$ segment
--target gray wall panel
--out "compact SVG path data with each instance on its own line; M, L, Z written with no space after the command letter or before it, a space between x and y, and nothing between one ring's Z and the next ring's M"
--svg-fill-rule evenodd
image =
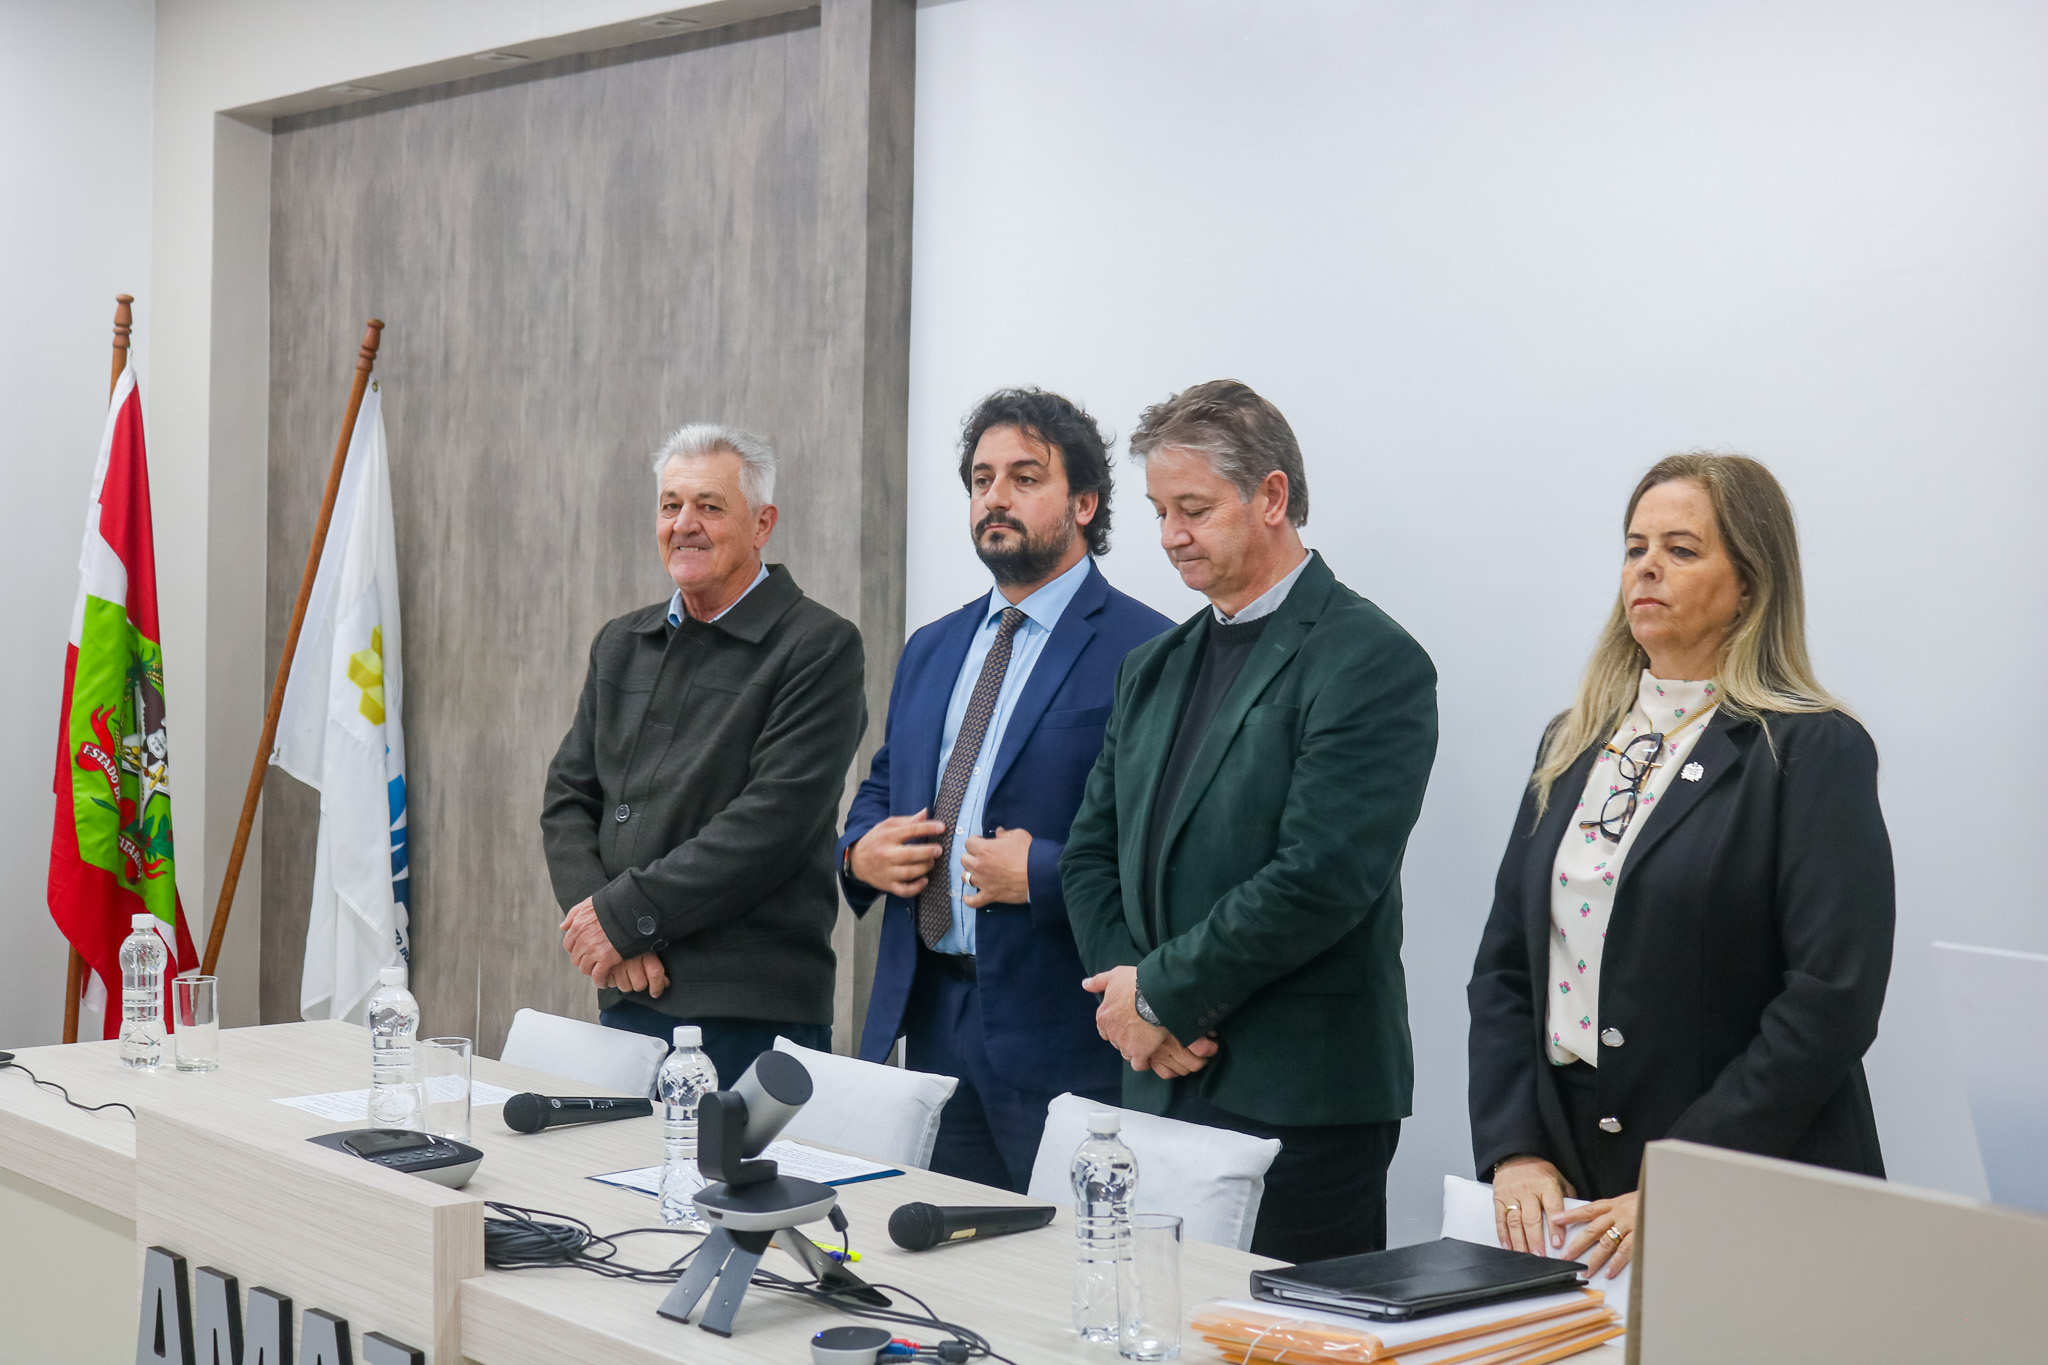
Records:
M826 9L645 44L282 121L275 132L271 253L272 345L268 606L270 660L278 657L364 317L387 321L378 369L389 431L404 625L416 988L430 1032L470 1032L492 1056L519 1005L591 1018L595 996L562 955L536 824L544 769L571 716L592 635L604 621L671 591L653 547L651 451L667 430L687 420L728 420L766 435L781 453L780 523L768 550L811 595L860 624L867 642L873 738L902 631L902 501L862 497L865 476L902 481L908 268L872 266L872 198L908 264L908 154L875 187L864 132L878 53L862 48L856 98L827 94L828 48L849 4ZM264 860L264 1018L295 1018L318 799L276 773L266 789ZM887 326L832 324L842 280L883 297ZM865 1006L865 978L842 925L842 1018ZM910 88L908 24L879 50L882 79ZM853 158L863 186L857 232L833 221Z

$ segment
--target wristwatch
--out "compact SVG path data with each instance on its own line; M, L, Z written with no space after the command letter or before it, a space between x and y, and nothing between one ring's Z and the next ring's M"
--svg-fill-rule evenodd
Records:
M1156 1027L1163 1027L1160 1020L1147 1000L1141 987L1134 987L1134 1008L1139 1017L1145 1022Z

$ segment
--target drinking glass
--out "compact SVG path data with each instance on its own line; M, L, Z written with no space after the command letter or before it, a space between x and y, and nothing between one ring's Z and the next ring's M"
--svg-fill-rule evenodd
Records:
M471 1134L471 1105L472 1039L457 1037L419 1039L417 1057L425 1092L424 1129L430 1134L462 1142L469 1141Z
M219 1029L217 977L195 974L175 977L172 982L173 1036L176 1070L207 1073L219 1067Z
M1129 1258L1120 1264L1118 1284L1119 1354L1125 1359L1150 1362L1178 1359L1181 1348L1180 1262L1183 1219L1171 1214L1132 1213Z

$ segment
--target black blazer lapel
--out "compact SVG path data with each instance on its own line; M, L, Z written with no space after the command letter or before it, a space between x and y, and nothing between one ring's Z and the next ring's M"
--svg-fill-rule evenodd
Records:
M1733 720L1724 714L1712 717L1684 764L1646 816L1646 822L1624 861L1616 891L1618 905L1621 884L1629 880L1632 872L1698 804L1705 794L1733 773L1743 763L1745 746L1737 744L1730 731L1751 721ZM1696 764L1700 773L1696 779L1687 779L1684 770Z

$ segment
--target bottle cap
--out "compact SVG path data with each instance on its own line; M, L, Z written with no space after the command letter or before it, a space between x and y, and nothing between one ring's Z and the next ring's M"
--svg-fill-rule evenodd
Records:
M379 972L379 980L381 985L387 987L403 987L407 986L408 971L406 967L402 965L382 967Z
M673 1035L674 1046L678 1048L701 1048L702 1044L701 1026L687 1025L676 1026Z
M155 931L158 919L151 913L136 913L131 916L131 931Z
M1088 1115L1087 1126L1091 1135L1114 1135L1120 1131L1120 1115L1113 1111L1099 1111Z

